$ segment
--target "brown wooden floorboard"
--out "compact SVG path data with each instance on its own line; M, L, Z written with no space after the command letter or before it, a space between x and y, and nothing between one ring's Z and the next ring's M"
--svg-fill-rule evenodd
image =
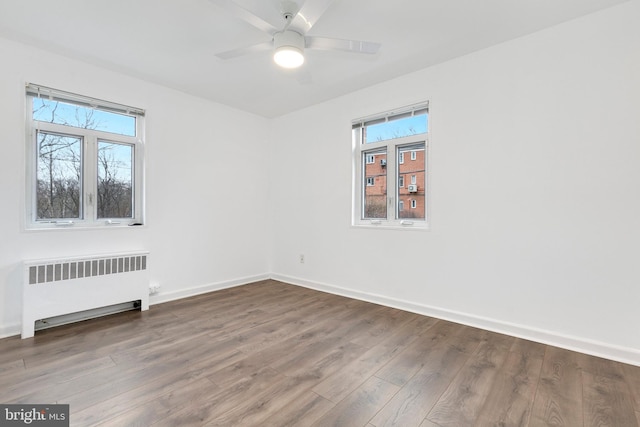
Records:
M36 337L24 340L14 337L0 340L0 403L69 403L72 426L368 426L434 427L453 426L638 426L640 417L640 368L395 309L269 280L152 306L147 312L128 312L36 332Z

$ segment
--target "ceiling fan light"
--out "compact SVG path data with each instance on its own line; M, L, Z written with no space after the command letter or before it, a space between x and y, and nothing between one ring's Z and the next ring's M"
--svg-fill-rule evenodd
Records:
M273 57L276 64L284 68L296 68L300 66L304 63L304 53L305 41L303 36L295 31L286 30L281 32L274 34L274 55Z
M296 68L301 66L304 62L304 56L302 52L298 49L294 47L290 46L284 46L276 49L273 57L276 64L284 68Z

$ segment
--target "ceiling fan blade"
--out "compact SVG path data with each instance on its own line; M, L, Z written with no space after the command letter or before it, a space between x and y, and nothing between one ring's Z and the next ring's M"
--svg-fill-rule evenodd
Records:
M248 23L258 29L267 33L272 34L280 30L279 29L238 5L231 0L209 0L213 3L224 9L234 16Z
M296 30L302 34L306 34L329 7L333 0L306 0L304 3L289 25L288 24L288 29Z
M311 49L326 50L337 50L357 53L372 54L376 54L381 46L381 44L372 42L352 40L346 40L322 37L316 37L306 36L305 39L307 48Z
M265 51L273 49L273 44L271 41L249 46L235 49L215 54L215 56L221 59L226 60L253 53Z

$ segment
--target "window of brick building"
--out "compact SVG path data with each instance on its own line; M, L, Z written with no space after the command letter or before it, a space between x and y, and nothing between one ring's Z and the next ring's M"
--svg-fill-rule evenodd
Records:
M421 228L427 228L427 169L428 127L428 104L424 103L357 120L352 123L353 135L353 170L354 176L353 199L353 224L361 226ZM410 175L411 185L405 186L405 175ZM404 209L404 203L410 203L412 209L408 211ZM412 162L405 162L405 152L411 157Z

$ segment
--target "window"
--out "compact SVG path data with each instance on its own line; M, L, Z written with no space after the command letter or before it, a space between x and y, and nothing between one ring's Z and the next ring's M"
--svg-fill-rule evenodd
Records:
M143 140L144 110L90 98L28 83L26 90L27 102L27 154L28 161L27 205L27 228L51 228L63 226L86 227L138 224L143 223Z
M375 156L373 155L367 155L366 158L366 163L369 164L373 164L375 161Z
M352 221L354 225L383 227L427 228L427 160L428 132L428 104L419 104L387 113L356 120L352 123L353 135L353 208ZM405 175L410 175L412 185L405 189ZM412 209L408 211L404 209L405 201L409 201L410 195ZM406 152L413 161L404 163ZM382 160L378 163L369 161L371 157Z

